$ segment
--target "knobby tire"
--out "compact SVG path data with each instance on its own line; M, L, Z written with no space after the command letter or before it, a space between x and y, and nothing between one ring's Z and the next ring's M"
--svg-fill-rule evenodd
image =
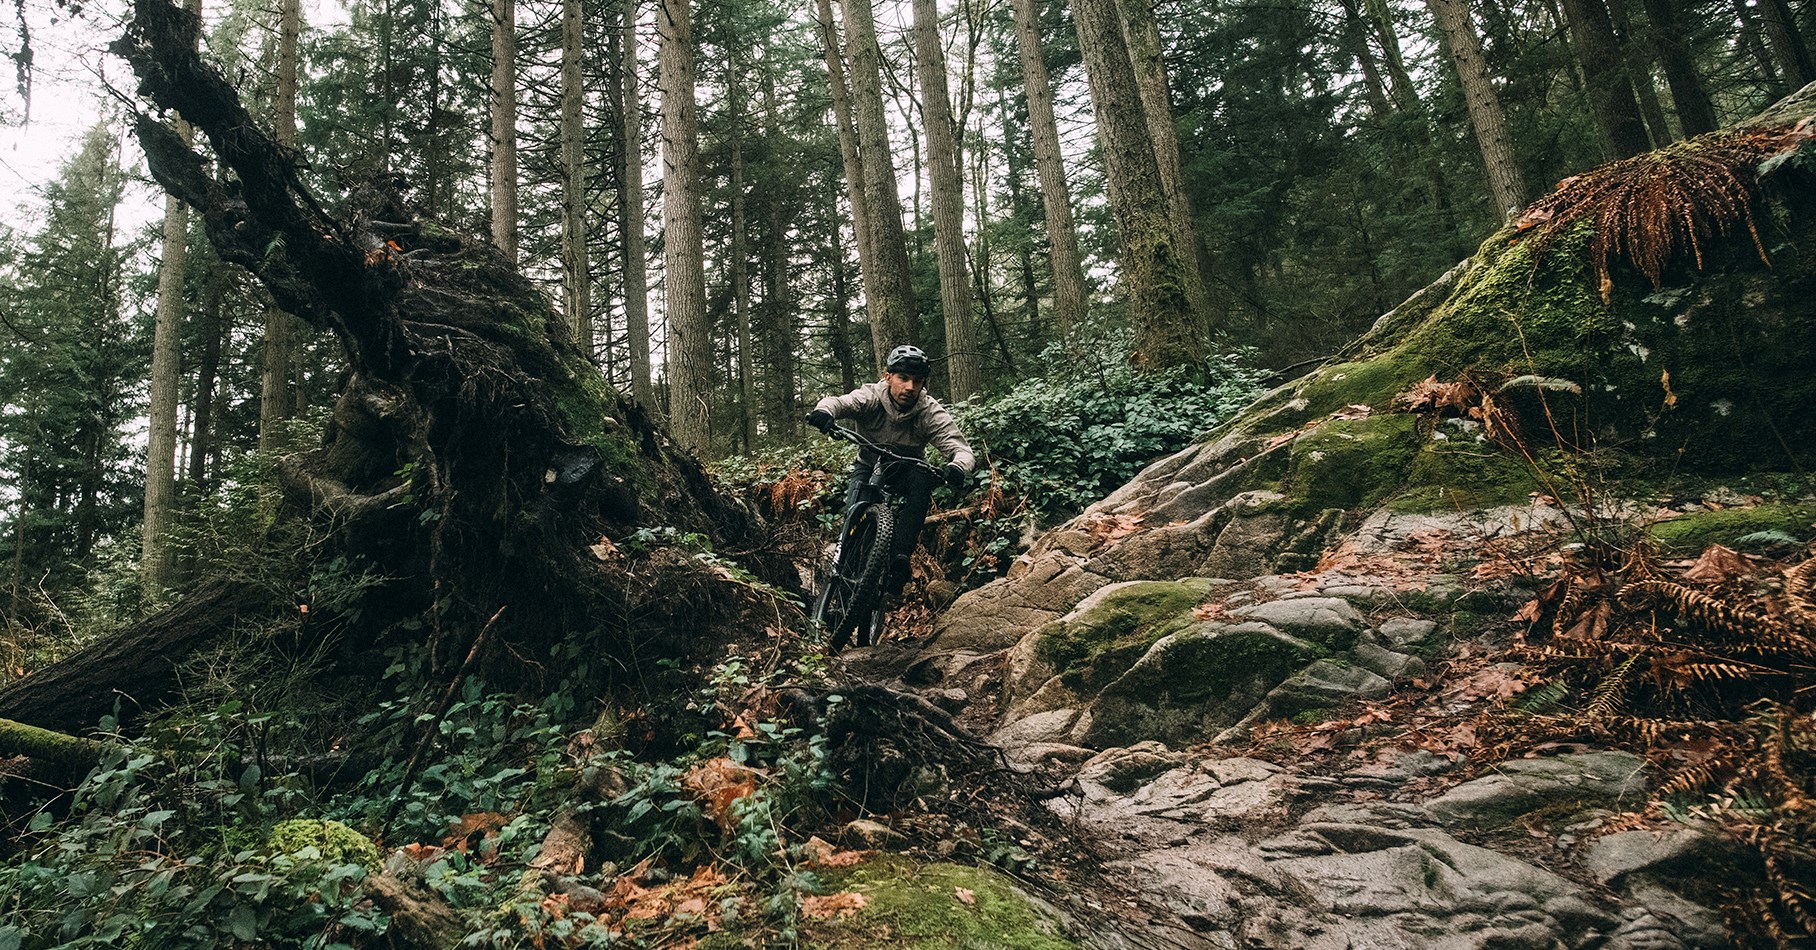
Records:
M889 568L893 546L894 509L886 503L872 503L852 523L859 526L867 517L871 522L867 540L858 529L842 542L839 562L822 598L822 620L829 632L829 652L836 653L843 649L859 626L868 624L872 611L881 603L883 582ZM850 578L850 572L857 574L842 605L831 603L828 596L841 577Z

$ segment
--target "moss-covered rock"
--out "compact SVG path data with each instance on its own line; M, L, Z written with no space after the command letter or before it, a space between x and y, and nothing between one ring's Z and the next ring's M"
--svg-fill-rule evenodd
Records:
M321 860L332 865L357 864L375 873L382 864L378 847L368 838L339 821L316 819L291 819L276 824L267 839L267 850L273 854L297 855L309 847L315 849Z
M1288 496L1290 505L1302 513L1315 514L1331 509L1348 509L1371 506L1402 486L1420 443L1413 416L1402 414L1383 414L1355 420L1332 420L1299 437L1293 445L1291 465L1282 489Z
M1174 581L1142 581L1108 588L1083 603L1074 612L1035 631L1035 653L1067 687L1082 693L1092 693L1123 673L1160 638L1193 622L1190 610L1204 600L1210 588L1209 581L1198 577Z
M1234 625L1199 623L1162 638L1122 675L1103 689L1088 708L1089 721L1080 738L1089 746L1105 748L1154 739L1177 747L1203 741L1240 720L1280 682L1324 652L1318 646L1256 621Z
M825 879L830 888L862 894L867 903L854 913L805 923L801 931L806 946L820 950L977 950L984 948L1015 948L1019 950L1074 950L1078 945L1066 937L1058 912L1020 889L1006 876L995 869L948 864L920 865L901 857L884 855L846 871L829 873Z
M1816 536L1816 502L1774 503L1689 514L1650 526L1648 532L1668 554L1695 554L1714 544L1733 546L1749 535L1770 534L1783 535L1803 543Z

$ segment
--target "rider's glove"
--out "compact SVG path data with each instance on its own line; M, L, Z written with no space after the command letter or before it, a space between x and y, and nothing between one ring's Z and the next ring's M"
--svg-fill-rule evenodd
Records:
M806 417L807 423L825 434L830 435L834 425L834 417L827 411L817 408Z
M943 474L947 485L955 492L963 489L968 473L961 467L955 463L949 463L944 467Z

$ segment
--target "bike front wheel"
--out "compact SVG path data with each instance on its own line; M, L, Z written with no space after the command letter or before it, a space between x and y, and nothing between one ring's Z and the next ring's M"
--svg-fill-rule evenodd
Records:
M837 557L827 574L815 603L814 618L827 633L830 652L836 653L845 647L854 633L863 627L860 646L874 641L872 613L881 605L884 581L890 562L894 538L894 511L889 505L877 503L864 507L848 520Z

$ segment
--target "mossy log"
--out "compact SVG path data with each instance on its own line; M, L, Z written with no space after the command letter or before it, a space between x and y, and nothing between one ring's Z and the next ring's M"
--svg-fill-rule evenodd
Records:
M434 612L437 641L426 645L437 667L464 656L488 617L509 606L497 638L532 667L554 642L578 632L613 636L612 618L625 616L627 581L589 551L602 536L620 538L644 525L665 525L735 545L753 525L749 515L714 492L697 460L675 449L643 411L614 391L574 344L556 307L491 244L450 230L417 213L400 176L385 177L357 188L335 210L304 181L295 152L279 144L244 108L232 84L193 50L197 19L164 0L136 0L126 31L112 47L136 72L140 93L158 109L175 111L206 139L222 175L154 114L137 115L134 127L156 181L194 209L223 259L249 269L284 309L337 337L347 358L343 387L321 446L286 457L277 470L288 504L281 517L313 519L333 550L387 578L341 608L343 618L358 617L338 659L371 658L396 620ZM231 625L232 614L186 602L172 616L197 616L192 636L109 639L64 661L56 682L74 706L51 714L24 705L57 702L44 672L0 694L0 708L44 724L87 724L109 710L112 689L148 706L169 695L176 683L163 673ZM125 650L134 662L122 667L110 659Z
M53 763L71 772L79 772L92 767L99 761L104 748L100 742L45 729L7 719L0 719L0 758L19 755L34 759Z
M176 689L182 659L233 629L240 621L265 614L276 606L269 592L247 584L217 578L200 586L194 593L171 607L120 630L67 657L0 688L0 716L54 730L79 733L93 728L104 716L112 714L118 704L122 717L135 713L141 704L155 703Z

